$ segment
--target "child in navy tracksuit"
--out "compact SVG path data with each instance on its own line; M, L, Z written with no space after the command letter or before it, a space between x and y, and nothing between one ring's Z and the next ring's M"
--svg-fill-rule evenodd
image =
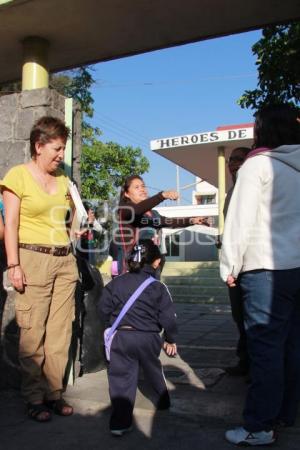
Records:
M131 429L133 412L137 386L139 367L143 368L145 378L152 386L156 399L155 404L158 409L167 409L170 405L170 400L159 357L162 346L169 356L175 356L177 351L175 340L175 336L177 332L176 317L171 297L166 286L157 280L147 286L120 322L118 329L111 346L110 359L108 370L109 390L112 406L112 413L110 421L110 429L112 434L119 436ZM159 248L150 240L139 241L128 260L129 272L113 279L104 289L100 301L100 313L107 326L112 326L124 305L136 289L150 276L155 277L155 271L160 262L161 256ZM164 343L159 334L164 328Z

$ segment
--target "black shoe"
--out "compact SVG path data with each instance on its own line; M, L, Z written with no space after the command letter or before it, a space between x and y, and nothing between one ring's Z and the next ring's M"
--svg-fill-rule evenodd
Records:
M231 376L245 376L248 374L249 370L249 368L239 364L238 364L235 366L227 367L224 369L227 374Z

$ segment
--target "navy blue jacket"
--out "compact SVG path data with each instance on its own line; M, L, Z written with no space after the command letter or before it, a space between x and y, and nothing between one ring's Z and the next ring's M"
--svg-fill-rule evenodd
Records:
M176 316L172 299L168 290L164 284L157 280L149 284L123 318L119 326L130 326L136 330L148 332L159 332L164 329L165 338L167 342L174 343L177 332ZM155 270L150 266L144 266L140 272L134 273L128 272L115 278L104 287L99 304L99 310L101 318L107 326L111 326L114 322L119 314L123 306L142 282L151 275L155 278Z

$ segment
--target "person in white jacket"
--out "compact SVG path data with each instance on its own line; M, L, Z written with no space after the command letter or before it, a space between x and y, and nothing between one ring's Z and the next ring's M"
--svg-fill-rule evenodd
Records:
M300 392L300 203L299 199L300 185L300 110L287 104L266 107L257 112L254 130L254 148L239 171L237 180L226 217L220 264L221 278L230 286L234 286L238 275L243 294L244 302L245 324L250 362L251 385L249 387L244 410L244 426L226 432L226 439L233 444L264 445L275 442L274 430L278 424L289 426L294 424Z
M242 291L238 280L236 280L236 286L232 287L228 287L228 293L230 301L232 316L235 323L238 329L239 335L237 343L236 354L238 358L237 365L225 367L225 370L228 375L235 376L244 376L248 375L249 369L249 359L247 347L246 333L245 328L244 321L243 302ZM250 148L244 147L235 147L232 151L228 160L228 169L232 179L232 186L228 191L226 196L223 211L225 220L236 181L238 171L245 161L250 150Z

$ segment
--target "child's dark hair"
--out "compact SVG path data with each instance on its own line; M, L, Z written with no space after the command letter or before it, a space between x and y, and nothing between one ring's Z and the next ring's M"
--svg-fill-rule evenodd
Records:
M130 272L139 272L144 265L150 265L157 259L161 258L161 253L159 247L153 243L153 241L149 239L140 240L134 247L128 259L128 266Z

